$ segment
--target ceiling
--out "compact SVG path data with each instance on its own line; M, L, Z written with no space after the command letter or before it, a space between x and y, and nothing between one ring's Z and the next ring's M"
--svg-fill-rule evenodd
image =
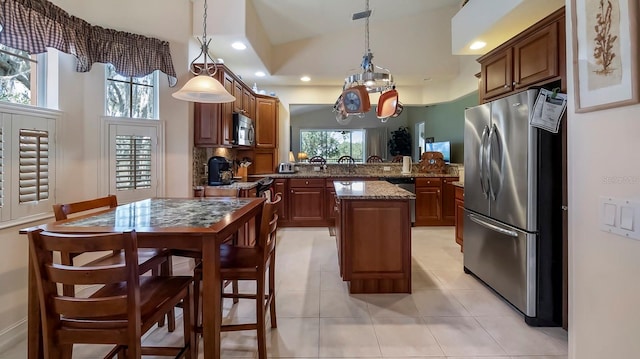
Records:
M365 50L365 20L352 20L352 14L365 10L365 0L244 0L244 7L238 6L239 0L209 0L209 8L225 8L226 12L208 13L208 28L213 30L211 52L250 85L257 83L260 88L272 86L342 86L345 77L354 70L358 70ZM451 51L451 19L460 8L462 0L370 0L370 7L373 11L370 20L370 47L374 55L373 64L390 70L399 86L423 86L428 80L454 78L458 72L458 59ZM195 0L193 34L199 37L202 32L202 0ZM239 39L249 47L242 51L232 49L230 44ZM242 25L228 21L229 17L246 21ZM299 81L302 75L310 76L311 81L306 83ZM268 76L262 77L254 76L256 71L263 71Z

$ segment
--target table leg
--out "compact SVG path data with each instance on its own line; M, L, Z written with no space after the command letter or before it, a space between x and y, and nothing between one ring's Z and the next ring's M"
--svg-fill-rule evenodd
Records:
M40 359L44 358L43 347L43 342L39 304L37 288L37 282L35 272L33 268L32 261L31 251L29 251L28 260L28 306L27 311L28 319L28 359Z
M203 250L202 251L203 258L202 263L203 269L202 292L203 337L204 347L204 358L220 359L220 332L222 315L220 263L220 247L217 239L215 235L204 235L202 243Z

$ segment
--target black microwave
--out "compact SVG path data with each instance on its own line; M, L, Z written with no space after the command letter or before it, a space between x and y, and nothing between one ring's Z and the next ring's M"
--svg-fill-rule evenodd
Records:
M234 145L243 146L253 146L255 139L255 130L254 125L252 119L240 113L233 113L233 133Z

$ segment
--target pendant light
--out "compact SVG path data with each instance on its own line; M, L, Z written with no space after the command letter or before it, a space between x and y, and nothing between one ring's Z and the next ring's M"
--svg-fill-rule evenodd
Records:
M237 99L228 92L220 82L213 77L217 71L217 64L209 54L209 45L212 39L207 39L206 28L207 30L207 0L204 0L203 31L202 40L198 39L201 49L200 53L190 64L190 72L197 76L188 81L180 90L172 94L174 98L185 101L207 103L226 103L235 101ZM194 66L195 62L201 57L205 58L202 66ZM196 67L197 71L193 70Z
M343 91L334 105L334 110L337 122L342 125L348 124L351 121L350 116L364 117L364 114L369 111L370 107L368 93L382 93L378 104L378 111L377 116L382 122L386 122L389 117L397 117L402 110L402 106L398 99L398 95L395 89L395 83L392 74L388 69L373 65L373 53L371 52L369 40L369 19L372 13L369 7L369 0L365 0L366 10L352 15L352 20L365 19L365 52L363 56L360 68L347 76L343 87ZM384 111L379 111L382 107Z

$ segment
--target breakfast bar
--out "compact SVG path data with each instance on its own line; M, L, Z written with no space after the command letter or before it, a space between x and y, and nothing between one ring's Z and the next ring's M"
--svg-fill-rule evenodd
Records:
M349 283L350 293L411 293L411 229L410 200L415 199L414 194L385 181L334 181L336 196L336 238L341 278Z

